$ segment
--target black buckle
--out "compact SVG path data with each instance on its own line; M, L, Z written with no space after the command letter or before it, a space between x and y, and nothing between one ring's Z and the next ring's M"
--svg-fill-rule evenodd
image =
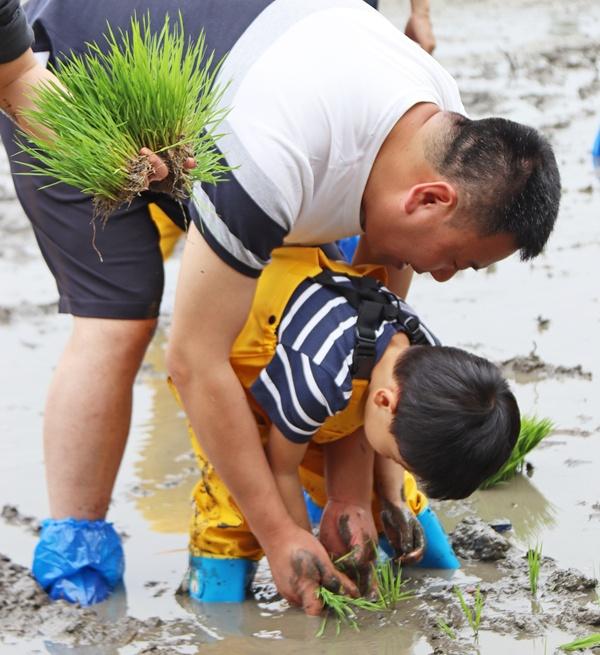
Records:
M361 379L370 379L371 374L376 358L376 331L363 326L362 334L357 326L354 352L351 372L352 378Z

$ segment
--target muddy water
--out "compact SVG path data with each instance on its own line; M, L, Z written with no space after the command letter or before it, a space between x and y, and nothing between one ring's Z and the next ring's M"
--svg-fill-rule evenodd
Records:
M22 517L42 518L47 514L42 464L41 431L44 396L54 363L69 333L69 319L55 314L56 293L14 196L4 161L0 159L0 431L0 503L18 507L19 515L7 508L0 523L0 549L13 563L0 562L0 585L5 604L0 606L0 653L78 653L89 655L148 653L345 653L351 647L370 653L414 654L479 652L488 655L549 653L576 635L598 632L594 591L571 591L563 571L573 566L588 577L600 573L600 404L600 357L596 341L600 320L597 262L600 258L600 183L591 170L590 147L600 123L600 3L589 0L541 3L525 0L450 3L432 0L439 58L458 79L467 108L474 117L496 113L541 127L556 145L565 191L560 220L545 255L526 265L514 258L483 272L464 272L443 286L423 276L414 283L411 300L446 343L464 346L505 365L524 412L552 418L557 429L530 459L532 472L503 487L473 495L467 502L436 505L449 531L465 517L478 516L485 521L507 518L513 526L506 558L499 562L466 561L457 575L422 577L423 572L411 572L418 597L389 617L368 617L360 634L348 631L314 640L319 623L268 598L235 606L202 607L173 595L185 568L188 498L195 474L183 422L164 385L164 341L170 313L177 260L169 263L163 325L136 383L132 434L114 496L111 518L126 536L127 569L124 588L98 611L108 624L89 612L45 604L17 565L28 566L35 539L34 524ZM456 582L469 594L478 583L488 597L477 647L460 619L449 586ZM543 543L544 560L539 598L533 603L528 593L523 551L534 543ZM405 20L405 2L382 0L382 10L399 25ZM434 627L439 616L454 626L459 638L454 642Z

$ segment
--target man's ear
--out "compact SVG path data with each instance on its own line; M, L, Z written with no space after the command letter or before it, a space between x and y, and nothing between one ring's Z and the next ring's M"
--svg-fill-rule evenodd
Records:
M426 182L415 185L409 189L404 202L404 207L407 214L413 214L422 211L434 212L438 214L446 215L452 212L456 206L458 199L456 189L449 183L445 181L438 181L434 182Z
M373 395L373 403L379 408L394 414L398 404L399 396L397 392L387 387L382 387L377 389Z

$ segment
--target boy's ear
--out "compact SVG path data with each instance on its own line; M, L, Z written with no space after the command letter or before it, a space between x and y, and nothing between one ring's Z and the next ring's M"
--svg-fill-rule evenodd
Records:
M413 214L423 211L444 215L452 213L456 206L458 199L456 189L449 183L445 181L435 181L422 183L415 185L409 189L404 202L404 207L407 214Z
M374 392L373 399L375 405L379 408L394 414L398 404L399 396L398 392L386 387L381 387Z

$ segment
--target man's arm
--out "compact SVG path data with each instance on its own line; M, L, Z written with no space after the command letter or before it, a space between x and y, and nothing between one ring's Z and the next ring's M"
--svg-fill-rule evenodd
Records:
M287 510L296 523L305 530L310 531L311 527L308 517L298 470L308 447L308 443L300 444L295 443L286 438L276 426L272 424L266 449L267 456L275 481Z
M316 614L322 607L315 594L320 584L336 589L342 586L353 594L357 593L355 586L344 576L335 570L324 549L313 535L297 526L287 510L275 483L250 409L242 387L229 362L230 350L248 315L256 283L227 266L210 248L193 224L189 230L179 277L168 357L170 373L180 393L190 421L207 456L231 492L267 555L275 581L280 593L292 603L303 606L307 613Z
M57 78L38 63L31 49L27 49L22 55L7 63L0 63L0 109L8 115L19 127L28 132L36 134L40 132L40 127L36 130L23 119L22 112L35 106L34 97L36 88L43 84L52 82L58 83Z

